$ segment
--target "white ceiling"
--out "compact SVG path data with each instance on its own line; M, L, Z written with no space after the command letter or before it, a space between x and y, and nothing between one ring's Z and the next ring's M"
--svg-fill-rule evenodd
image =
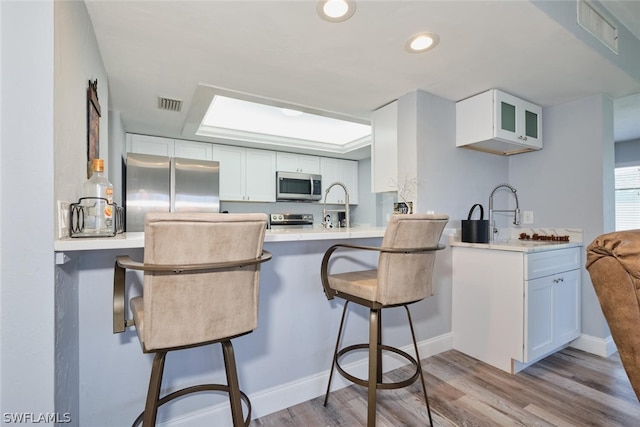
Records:
M617 116L636 117L640 91L640 79L620 68L552 19L533 3L525 0L503 1L358 0L356 14L344 23L329 23L316 16L316 0L198 1L126 1L86 0L109 79L110 101L109 109L120 112L126 131L194 140L187 118L198 109L197 92L210 87L241 93L367 121L372 111L405 94L418 89L456 101L495 87L546 107L601 93L625 100L616 101L616 135L622 135L623 124ZM602 4L635 34L640 34L640 1L606 1ZM403 47L407 38L423 30L440 34L440 45L425 54L408 54ZM157 109L157 97L167 97L184 101L181 113ZM635 134L625 133L623 139L640 138L640 125L635 125Z

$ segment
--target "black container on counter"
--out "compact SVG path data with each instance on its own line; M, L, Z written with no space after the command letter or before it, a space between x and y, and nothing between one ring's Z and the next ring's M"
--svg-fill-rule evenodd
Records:
M470 209L467 220L461 220L461 241L469 243L488 243L489 239L489 221L484 219L484 210L482 204L474 204ZM480 219L474 220L471 219L473 212L477 206L480 210Z

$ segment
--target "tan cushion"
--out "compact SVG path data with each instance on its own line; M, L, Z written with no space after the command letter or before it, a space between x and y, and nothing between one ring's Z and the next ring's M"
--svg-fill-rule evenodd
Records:
M332 289L370 301L375 301L377 289L377 270L368 270L364 271L351 272L331 275L328 276L329 283Z
M240 268L203 272L183 272L179 274L162 272L145 272L143 290L143 309L138 311L138 316L143 312L143 327L138 330L145 351L195 345L249 332L257 327L260 265L252 265ZM165 264L195 264L254 259L261 255L266 227L267 216L263 214L154 213L149 213L145 221L145 239L144 264L160 265Z

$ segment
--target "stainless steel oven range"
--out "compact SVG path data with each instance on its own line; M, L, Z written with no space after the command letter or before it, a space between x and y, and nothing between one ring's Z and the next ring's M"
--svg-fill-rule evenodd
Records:
M276 213L272 213L270 216L270 228L274 230L298 229L307 228L313 228L313 214Z

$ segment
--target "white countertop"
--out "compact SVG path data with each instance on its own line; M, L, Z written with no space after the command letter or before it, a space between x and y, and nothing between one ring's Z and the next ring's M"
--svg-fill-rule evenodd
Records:
M459 232L450 236L449 244L454 247L467 247L472 248L522 252L529 253L561 249L582 246L583 238L581 229L571 228L531 228L520 227L516 228L510 228L500 229L496 241L489 243L469 243L461 241L461 236ZM551 238L560 236L567 237L570 241L535 240L537 234L542 238ZM523 233L529 237L529 239L523 240L519 238ZM530 239L532 235L534 239Z
M329 229L316 228L310 229L270 230L266 230L265 242L282 242L350 239L383 237L386 227L349 227L351 228ZM131 232L117 235L113 237L89 238L68 238L56 240L54 244L54 249L56 252L135 248L144 248L144 232Z
M543 241L521 240L516 240L500 241L488 243L468 243L455 240L452 239L449 244L454 247L466 247L482 249L486 249L506 251L510 251L525 252L529 253L583 246L581 242L565 242Z

